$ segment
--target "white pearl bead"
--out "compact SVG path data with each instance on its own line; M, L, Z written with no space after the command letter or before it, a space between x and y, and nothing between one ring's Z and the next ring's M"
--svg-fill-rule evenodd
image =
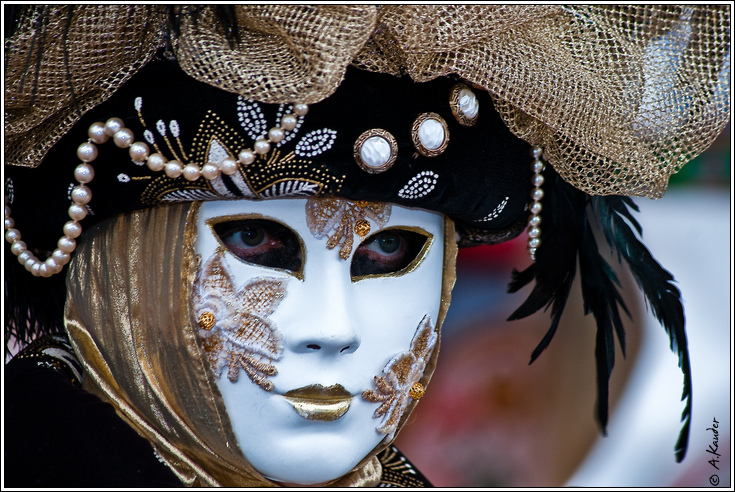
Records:
M37 277L41 275L40 269L42 265L43 264L38 261L34 262L30 270L30 271L33 275Z
M94 160L98 156L98 152L97 148L94 144L89 142L85 142L80 145L77 149L77 156L81 161L86 162L90 162Z
M532 183L533 185L538 187L543 185L545 180L544 179L543 175L539 174L535 174L532 178Z
M166 163L165 168L165 173L168 177L173 179L179 177L182 172L182 166L180 162L175 160L173 160Z
M238 158L240 163L244 165L248 165L255 161L256 155L251 149L245 149L238 154Z
M64 252L59 249L55 249L53 253L52 252L52 257L58 264L63 265L67 264L68 263L70 259L70 255Z
M92 181L94 177L94 168L88 164L84 163L79 165L75 168L74 175L75 179L80 183L88 183Z
M63 269L63 265L57 264L53 258L50 258L46 260L46 262L47 268L54 274L58 273ZM50 262L54 262L52 266Z
M538 215L532 215L529 219L529 225L532 226L536 227L540 225L542 220L540 216Z
M26 251L21 252L18 256L18 262L22 265L24 265L28 259L32 258L33 254L26 250Z
M298 121L296 116L294 115L286 115L282 117L281 122L281 127L285 130L289 131L293 130L296 126Z
M543 190L541 188L537 188L532 190L531 194L531 198L536 201L540 200L543 198L544 194Z
M11 213L11 210L9 206L5 205L4 213L4 217L6 218L10 217ZM6 200L7 202L7 197Z
M25 269L31 272L35 264L36 266L38 262L34 255L33 257L29 258L24 264Z
M162 154L158 153L154 153L147 158L146 164L149 169L155 172L159 172L159 171L163 170L167 162L165 158Z
M10 217L8 217L4 219L4 226L5 230L7 230L13 228L15 224L13 219Z
M208 163L203 166L201 170L201 174L205 179L210 180L216 179L220 175L220 170L217 165L212 163Z
M21 236L20 232L16 229L12 228L7 230L5 234L5 238L8 242L12 244L14 242L20 240Z
M532 162L532 171L535 173L540 173L544 170L545 164L542 162L544 161L536 160Z
M187 164L183 169L182 173L185 179L189 181L195 181L201 177L201 171L198 165L194 164Z
M269 152L270 148L270 144L267 140L263 139L259 139L255 141L254 148L255 153L260 154L265 154Z
M134 136L132 131L126 128L122 128L113 134L113 140L116 146L120 148L127 148L131 146L134 142Z
M228 175L232 175L237 172L239 166L238 165L237 161L231 158L226 158L221 161L219 166L222 173ZM241 154L242 156L242 151Z
M102 144L106 142L110 135L106 134L106 129L104 124L100 122L95 122L89 127L88 132L88 136L91 142L98 144Z
M530 152L531 156L535 159L539 159L542 156L543 150L541 147L533 147Z
M536 238L532 238L534 239L529 240L528 244L529 248L537 248L539 247L541 243L540 239Z
M276 127L269 129L269 131L268 136L270 141L274 143L278 143L282 141L284 139L285 135L283 129Z
M12 253L17 256L24 251L27 250L27 246L25 242L20 240L13 242L11 248Z
M542 211L542 206L540 202L535 202L531 204L530 209L529 209L532 214L538 214Z
M70 206L68 210L68 214L70 218L77 221L81 220L85 218L87 214L87 210L86 206L80 205L75 203Z
M73 238L78 238L82 231L81 225L76 221L69 221L64 224L63 231L66 236Z
M139 163L145 161L149 154L149 148L147 144L143 142L135 142L130 146L129 153L132 160Z
M92 197L92 192L87 186L83 185L78 185L72 189L71 196L72 201L77 204L83 205L89 203Z
M105 132L108 136L112 136L121 129L124 128L124 122L119 118L111 118L106 121L105 126Z
M294 105L294 113L299 116L304 116L308 113L309 107L305 104L300 103Z
M39 272L40 276L46 278L50 277L53 273L49 270L45 262L39 264Z
M68 254L73 252L76 247L76 241L72 238L65 236L60 238L57 244L58 249L63 252Z
M528 230L528 236L531 238L537 238L540 236L541 232L540 228L536 227L529 227Z

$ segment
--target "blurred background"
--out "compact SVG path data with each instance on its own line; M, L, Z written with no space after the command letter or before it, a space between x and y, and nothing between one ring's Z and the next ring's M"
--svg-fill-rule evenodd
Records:
M674 275L684 301L693 383L693 413L688 452L682 463L675 462L674 449L681 427L682 374L663 328L647 310L645 302L625 270L621 271L625 301L634 319L625 319L627 346L626 358L617 350L610 392L610 417L605 438L595 420L596 389L594 360L595 326L591 316L583 317L579 286L575 285L560 326L548 349L530 366L530 355L551 324L548 312L512 322L504 321L525 299L531 287L514 294L505 293L513 269L522 270L530 264L524 235L505 244L459 250L457 282L444 328L437 370L426 393L395 443L435 486L464 487L559 487L688 487L731 486L732 290L731 128L729 124L714 145L672 177L666 195L658 200L635 198L641 212L634 215L643 227L643 241L660 264ZM718 420L718 458L706 451L713 441L713 419ZM718 471L708 461L717 458Z

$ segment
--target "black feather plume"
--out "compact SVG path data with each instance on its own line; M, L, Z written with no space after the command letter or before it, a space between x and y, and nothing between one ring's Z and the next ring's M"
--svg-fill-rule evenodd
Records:
M684 374L684 387L682 398L687 400L682 416L683 426L675 449L676 461L681 461L686 453L691 417L692 386L682 304L679 291L672 283L673 277L658 264L636 235L642 235L641 227L632 216L628 207L638 210L630 198L617 196L590 196L566 183L551 169L546 169L546 195L543 200L541 245L536 252L536 262L522 272L514 271L508 292L515 292L535 279L534 288L525 301L508 319L513 320L528 316L543 308L551 308L551 326L531 355L530 364L547 348L557 329L579 264L580 280L585 314L592 314L596 320L597 330L595 351L598 393L597 416L604 434L608 419L608 402L609 380L615 361L615 340L616 336L625 356L625 334L619 308L630 315L618 290L619 282L615 272L600 254L595 234L596 226L601 229L611 250L617 253L618 262L626 262L653 313L664 327L670 338L671 349L679 354L679 364Z
M685 324L685 317L680 292L673 284L674 277L658 263L629 226L631 224L639 236L643 234L641 227L631 214L629 208L638 211L637 207L629 197L610 196L593 198L593 207L602 227L608 245L617 253L619 261L625 260L651 311L664 328L670 340L670 349L678 355L678 364L684 375L682 400L687 400L681 418L683 425L675 448L676 458L679 463L686 454L691 423L692 399L692 389L691 372Z

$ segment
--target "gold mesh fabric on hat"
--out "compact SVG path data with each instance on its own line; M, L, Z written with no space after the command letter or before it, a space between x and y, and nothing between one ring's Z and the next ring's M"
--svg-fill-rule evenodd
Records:
M5 157L8 164L36 167L48 149L76 122L83 113L105 100L122 84L150 60L159 44L166 18L152 6L112 5L87 5L83 6L43 6L20 18L15 35L5 40Z
M298 102L308 104L317 102L332 94L342 80L347 67L372 34L376 18L376 8L339 5L305 6L301 5L242 5L237 8L237 20L240 36L239 46L234 51L227 40L225 33L211 9L204 10L195 18L185 15L176 53L180 66L192 77L230 92L246 94L248 98L266 103Z
M589 194L618 194L660 197L666 189L669 176L710 145L729 120L729 6L623 6L619 5L573 6L390 6L381 10L378 29L371 39L370 48L357 59L366 68L396 73L406 71L418 82L451 72L488 90L511 131L532 144L544 146L546 159L565 180Z
M173 49L187 74L215 86L267 103L316 102L328 97L340 83L349 62L367 70L409 75L418 82L453 73L489 91L510 130L531 144L544 146L547 161L570 183L589 194L619 194L661 197L671 174L710 145L729 120L729 5L710 6L552 5L539 6L435 5L342 6L246 5L233 7L240 37L239 46L229 43L217 6L189 6L180 8L181 30L172 37ZM70 96L73 91L80 112L106 97L150 57L159 40L169 36L165 6L87 6L45 7L51 15L29 17L6 43L6 158L10 164L35 166L44 153L79 116Z

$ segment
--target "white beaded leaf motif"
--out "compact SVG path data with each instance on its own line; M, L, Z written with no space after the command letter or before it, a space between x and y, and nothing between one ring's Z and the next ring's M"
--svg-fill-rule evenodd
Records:
M156 124L157 131L158 131L160 135L165 136L167 131L166 129L166 125L162 120L158 120Z
M312 157L320 154L331 148L336 138L337 132L330 129L325 128L307 133L297 144L295 148L295 153L300 156L305 157Z
M169 127L173 136L177 139L180 135L180 128L178 123L177 120L173 120L169 123Z
M268 130L268 126L264 116L260 107L256 102L250 101L240 96L237 102L237 109L238 119L242 127L247 133L250 138L254 141L266 134Z
M482 219L475 221L478 222L488 222L497 218L507 204L510 197L505 197L500 204L496 206L492 212Z
M423 171L410 179L407 184L398 191L398 196L405 199L415 199L423 197L427 195L434 190L438 179L439 175L431 171Z
M12 204L14 200L14 186L13 182L11 178L7 178L6 181L6 196L8 200L9 203Z

